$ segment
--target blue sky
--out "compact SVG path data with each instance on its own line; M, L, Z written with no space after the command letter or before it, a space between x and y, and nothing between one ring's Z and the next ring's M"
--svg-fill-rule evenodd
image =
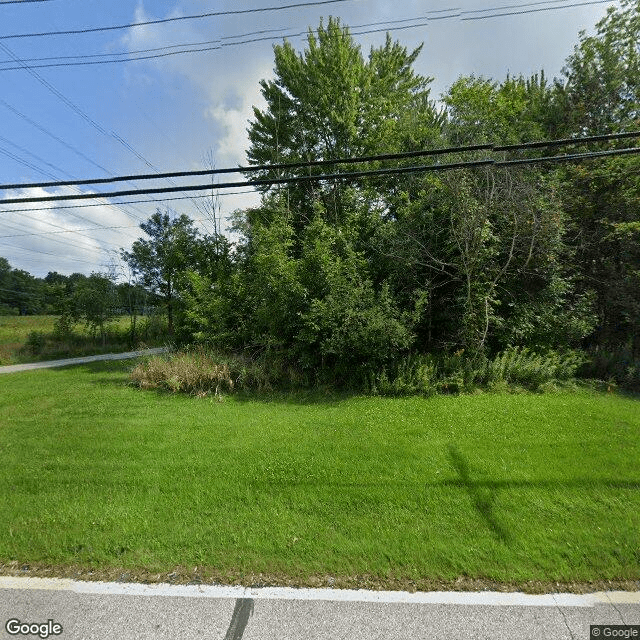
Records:
M402 3L377 0L340 0L330 4L188 20L77 35L7 38L12 35L117 25L213 12L295 5L297 0L146 0L139 2L92 0L53 0L0 5L0 184L164 171L202 169L211 158L217 168L245 163L246 129L253 104L261 105L258 81L273 74L273 40L234 45L234 36L273 29L275 35L301 32L317 26L321 17L338 16L356 32L359 25L412 18L451 8L451 15L509 5L525 4L526 0L452 0L448 4L431 0L406 0ZM549 79L559 74L582 29L590 32L612 2L477 20L460 19L494 13L468 13L409 29L388 31L410 49L424 42L424 48L414 67L418 72L433 77L432 94L436 98L460 76L474 74L501 80L507 73L528 75L543 68ZM136 226L162 202L114 208L108 201L98 201L99 206L27 211L44 205L0 205L0 253L12 266L42 277L51 270L63 273L104 271L109 263L118 262L118 248L127 248L142 233ZM44 58L103 55L152 49L178 44L221 40L226 46L209 51L115 64L38 68L58 61ZM257 201L253 194L222 195L220 202L222 215ZM165 204L198 220L205 216L190 199ZM0 198L67 192L70 188L0 191ZM356 36L365 52L384 41L384 33ZM530 8L560 7L580 0L569 0L536 4ZM290 40L302 48L301 37ZM209 222L197 223L206 231Z

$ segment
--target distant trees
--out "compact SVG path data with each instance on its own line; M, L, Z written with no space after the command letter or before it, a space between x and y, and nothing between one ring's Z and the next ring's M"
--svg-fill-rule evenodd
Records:
M198 260L198 233L190 219L186 216L172 217L168 211L164 213L159 210L140 226L150 239L139 239L133 243L131 251L122 251L121 256L128 264L134 274L139 276L143 285L159 296L167 311L169 334L174 332L174 313L176 297L176 281L186 270L196 267Z

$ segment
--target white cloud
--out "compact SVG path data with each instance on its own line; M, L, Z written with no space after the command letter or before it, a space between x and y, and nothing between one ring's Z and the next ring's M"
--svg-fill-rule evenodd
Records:
M33 274L41 277L50 271L58 271L63 273L99 271L104 273L109 262L118 259L120 248L129 246L134 238L143 234L140 230L133 228L107 229L103 227L132 227L138 222L124 211L109 204L107 200L91 201L92 207L73 206L70 201L15 204L2 205L4 199L42 197L57 195L68 195L74 193L71 187L60 187L54 189L34 188L5 191L0 201L0 207L3 211L0 245L0 254L14 266L18 264Z

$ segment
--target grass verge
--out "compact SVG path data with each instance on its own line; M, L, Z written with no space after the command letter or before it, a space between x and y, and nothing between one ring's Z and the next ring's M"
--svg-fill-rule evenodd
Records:
M87 576L127 576L131 579L303 585L366 586L374 588L423 588L427 585L534 585L635 584L640 578L640 404L637 399L593 392L506 395L494 394L400 398L293 395L268 400L246 397L202 399L136 390L126 383L131 364L112 362L3 376L0 402L0 571L30 570Z

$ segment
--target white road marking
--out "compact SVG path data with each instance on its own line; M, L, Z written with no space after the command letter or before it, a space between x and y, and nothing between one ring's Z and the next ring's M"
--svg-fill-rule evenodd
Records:
M536 595L514 592L418 592L324 589L284 588L278 587L248 588L236 586L151 584L76 581L69 579L0 576L0 589L37 590L58 590L84 594L209 598L244 598L272 600L315 600L341 602L360 602L414 604L436 604L490 606L567 607L593 607L600 603L607 604L613 603L640 604L640 592L603 592L588 594L559 593Z

